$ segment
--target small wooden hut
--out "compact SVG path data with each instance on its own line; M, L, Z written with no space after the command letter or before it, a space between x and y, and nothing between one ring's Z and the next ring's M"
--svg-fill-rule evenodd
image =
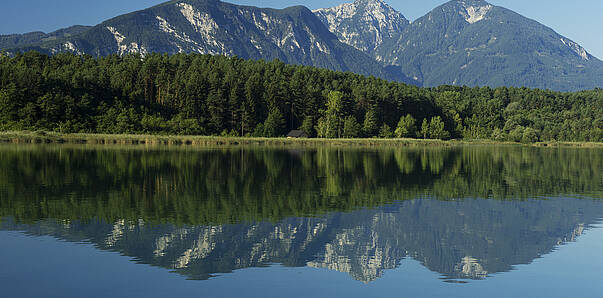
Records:
M300 130L292 130L287 136L287 138L308 138L308 136L304 131Z

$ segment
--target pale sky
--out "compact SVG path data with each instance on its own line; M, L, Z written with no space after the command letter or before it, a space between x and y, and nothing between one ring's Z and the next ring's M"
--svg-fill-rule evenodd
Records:
M0 11L0 34L21 33L35 31L49 32L73 25L95 25L107 19L126 13L146 8L164 2L163 0L104 0L100 1L78 0L19 0L17 1L3 1ZM508 8L552 28L559 33L579 43L595 56L603 59L603 40L601 33L603 26L603 0L581 0L577 1L557 0L489 0L492 4ZM282 8L295 5L303 5L312 9L332 6L351 1L340 0L230 0L226 2L264 7ZM448 1L445 0L384 0L389 4L406 16L410 21L415 20L436 7Z

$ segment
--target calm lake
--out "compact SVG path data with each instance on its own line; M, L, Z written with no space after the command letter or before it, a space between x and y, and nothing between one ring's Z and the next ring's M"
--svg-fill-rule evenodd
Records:
M475 146L444 148L282 148L248 147L218 148L62 145L0 145L0 297L395 297L601 297L603 290L603 149L539 148L515 146Z

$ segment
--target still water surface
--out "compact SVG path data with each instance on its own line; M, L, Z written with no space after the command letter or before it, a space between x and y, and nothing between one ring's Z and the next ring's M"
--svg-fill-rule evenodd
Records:
M512 297L601 297L603 269L603 150L502 147L343 149L332 148L292 149L246 147L205 149L153 147L37 146L0 145L0 297L160 297L173 296L228 297L403 297Z

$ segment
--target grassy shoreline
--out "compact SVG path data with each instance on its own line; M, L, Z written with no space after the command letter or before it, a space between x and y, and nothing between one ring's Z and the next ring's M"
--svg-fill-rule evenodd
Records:
M603 148L603 143L583 142L544 142L525 144L487 140L451 140L447 141L439 140L409 139L378 139L374 138L358 139L330 139L308 138L300 139L272 138L229 137L207 136L144 135L132 134L67 134L52 132L9 131L0 133L0 143L27 144L74 144L115 145L171 145L194 146L235 146L239 145L290 146L332 146L336 147L359 146L430 146L444 147L466 145L498 145L552 147L571 147L594 148Z

